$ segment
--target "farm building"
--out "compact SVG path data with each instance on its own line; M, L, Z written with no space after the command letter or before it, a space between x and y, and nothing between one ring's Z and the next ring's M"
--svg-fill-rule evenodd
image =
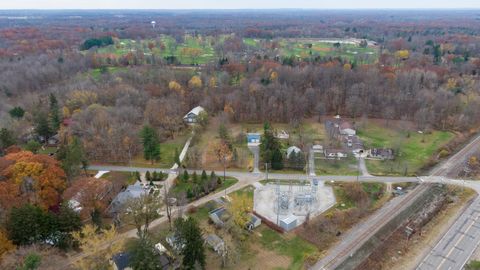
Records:
M206 112L205 111L204 107L198 106L194 108L183 117L184 122L188 124L192 124L197 123L198 119L198 118L202 112Z

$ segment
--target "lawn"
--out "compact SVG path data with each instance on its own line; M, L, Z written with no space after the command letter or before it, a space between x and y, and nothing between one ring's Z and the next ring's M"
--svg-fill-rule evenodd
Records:
M368 160L366 162L369 173L377 175L413 175L427 164L428 160L434 156L445 145L455 136L453 133L445 131L434 131L423 134L414 131L410 131L403 129L388 128L383 125L368 122L364 127L359 129L357 133L364 142L366 149L371 148L392 148L396 152L396 159L392 161L378 161Z
M127 185L131 185L135 183L137 180L134 172L110 172L101 176L102 179L106 179L110 181L113 181L119 183Z
M264 248L270 250L274 251L280 255L288 256L292 259L291 263L287 269L304 269L304 260L309 256L313 255L318 251L316 247L309 243L292 233L288 234L281 234L271 229L266 226L262 225L258 230L260 234L259 241Z
M114 39L115 44L97 49L97 53L102 57L111 58L112 56L121 57L129 55L134 55L141 51L146 58L139 61L149 61L152 55L158 58L165 58L170 56L174 56L179 64L187 65L198 64L205 64L217 60L218 56L214 49L213 44L223 44L227 36L223 35L218 37L208 36L199 36L185 35L182 41L178 42L171 36L163 35L156 39L133 40L131 39ZM331 43L316 39L281 39L277 42L279 51L283 57L292 56L306 58L319 56L324 57L339 57L343 59L361 64L368 64L376 62L378 58L378 53L376 48L372 47L363 48L357 45L351 44L342 44L338 49ZM249 38L244 38L243 43L250 48L253 54L257 50L264 50L263 45L270 43L266 40ZM132 57L129 56L128 62L133 62Z
M186 34L183 42L177 43L174 38L170 36L162 35L158 40L148 39L137 41L129 39L123 39L115 40L115 44L97 49L97 53L107 55L112 54L118 57L124 56L130 53L136 53L141 50L145 56L153 55L162 58L170 56L175 56L180 64L184 64L188 65L193 64L205 64L215 59L215 52L212 46L211 47L213 37L205 37L201 36L195 37ZM188 49L194 49L195 54L190 54L191 50Z
M333 43L327 42L320 40L303 40L288 39L280 41L280 48L283 56L292 56L306 58L311 56L332 57L338 57L352 62L356 62L362 64L368 64L376 62L378 55L376 48L370 47L363 48L357 45L351 44L341 44L339 48L336 48Z
M169 168L173 166L175 158L176 148L179 154L183 150L184 145L188 138L188 134L184 134L179 136L174 139L168 140L160 144L160 161L152 163L148 161L143 158L143 153L133 159L131 163L132 166L144 167L153 168Z
M358 162L351 154L347 157L339 160L334 159L332 160L328 159L316 158L315 161L315 171L317 175L358 175L357 165L358 167Z

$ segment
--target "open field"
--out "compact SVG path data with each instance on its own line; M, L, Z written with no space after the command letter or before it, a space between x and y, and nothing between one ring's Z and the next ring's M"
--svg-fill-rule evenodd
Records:
M358 161L353 157L350 152L348 158L343 158L339 160L335 159L331 160L332 159L315 158L315 173L318 175L358 175ZM319 155L321 154L316 154Z
M369 173L376 175L413 175L420 169L425 166L431 157L432 157L455 136L453 133L445 131L433 131L421 134L413 130L404 129L392 127L386 127L384 123L369 121L358 129L358 135L364 142L366 149L371 148L392 148L396 153L396 158L392 161L379 161L367 160L366 163Z
M223 44L227 36L221 36L217 38L210 36L197 36L185 35L182 41L177 41L171 36L163 35L156 39L133 40L129 39L115 39L115 44L97 49L97 53L101 56L109 58L116 57L127 57L128 62L133 61L131 56L136 55L146 59L152 56L158 57L164 59L168 57L175 57L175 63L186 65L190 65L205 64L217 60L219 57L213 46L218 43ZM262 39L244 38L243 42L252 53L257 53L267 52L275 50L283 57L292 57L305 59L313 57L323 57L340 58L346 61L353 62L360 64L368 64L376 62L378 58L378 49L370 46L364 47L351 43L340 40L338 43L327 41L320 39L286 39L270 40Z
M132 159L131 166L145 167L158 168L170 168L174 163L175 158L175 154L176 148L179 154L183 150L184 145L188 138L188 134L184 134L179 136L178 135L175 139L171 139L161 143L160 146L160 157L161 155L160 161L152 163L153 162L148 161L143 158L143 153Z

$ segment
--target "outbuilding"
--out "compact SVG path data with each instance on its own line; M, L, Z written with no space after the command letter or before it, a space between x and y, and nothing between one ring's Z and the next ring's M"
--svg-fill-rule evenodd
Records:
M296 217L292 215L289 216L284 218L280 220L280 227L284 229L285 231L289 231L293 229L297 226L297 217Z
M261 219L255 215L254 214L250 214L250 220L247 224L247 229L251 231L252 230L256 228L261 225Z
M254 144L256 145L260 144L261 135L258 133L247 133L247 143L250 145Z

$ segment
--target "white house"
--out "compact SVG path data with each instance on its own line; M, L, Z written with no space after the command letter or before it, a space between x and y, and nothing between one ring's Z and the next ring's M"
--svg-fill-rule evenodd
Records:
M188 124L198 123L197 122L198 119L197 119L200 114L200 113L205 112L205 109L203 107L199 106L198 106L194 108L183 117L184 122Z

